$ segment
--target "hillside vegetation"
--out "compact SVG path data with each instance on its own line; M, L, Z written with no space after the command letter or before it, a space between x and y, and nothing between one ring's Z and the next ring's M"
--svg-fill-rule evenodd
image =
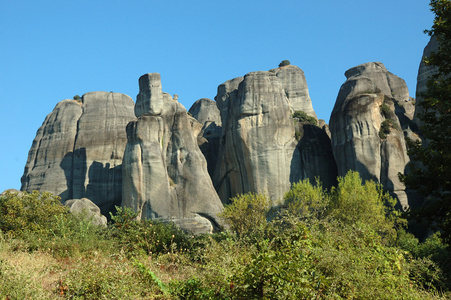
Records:
M0 299L169 299L436 299L451 297L447 272L449 252L437 233L422 243L405 231L405 221L393 207L395 201L383 191L381 186L371 181L364 183L357 172L350 172L343 178L339 178L339 185L330 191L324 190L319 182L314 185L305 180L293 185L278 206L272 208L266 195L246 194L236 196L221 214L230 228L210 235L190 236L172 224L152 221L134 221L135 213L128 209L118 208L108 227L96 227L89 221L72 216L51 194L6 192L0 199Z

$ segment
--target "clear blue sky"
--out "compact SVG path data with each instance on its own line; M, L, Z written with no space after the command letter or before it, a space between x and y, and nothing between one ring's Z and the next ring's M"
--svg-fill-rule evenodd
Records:
M59 101L92 91L111 91L124 93L135 99L138 92L138 78L145 73L160 72L162 79L163 90L171 94L179 94L179 101L188 109L196 99L204 97L213 99L218 85L229 79L254 71L274 69L284 58L304 70L314 108L318 116L328 122L339 88L345 80L344 71L356 65L372 61L381 61L393 73L406 80L411 96L415 96L416 78L422 52L429 39L422 31L431 28L433 17L427 0L333 0L315 1L291 0L227 1L207 0L203 1L139 0L80 0L76 1L56 0L0 0L0 95L1 99L0 122L0 192L8 188L20 189L20 181L32 141L40 125Z

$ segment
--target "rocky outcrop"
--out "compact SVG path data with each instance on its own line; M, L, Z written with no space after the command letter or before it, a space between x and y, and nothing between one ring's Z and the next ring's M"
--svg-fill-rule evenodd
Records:
M198 144L207 161L208 172L212 177L216 166L218 153L219 151L219 145L221 133L221 119L219 110L216 105L216 102L210 99L203 98L196 101L189 110L189 113L198 121L202 124L202 128L198 136Z
M21 179L21 190L29 192L35 190L52 192L54 194L59 195L66 200L71 197L67 195L72 193L73 183L73 157L75 141L77 134L77 124L82 112L82 103L74 100L63 100L57 104L53 110L45 119L38 131L30 149L24 173Z
M138 212L138 219L160 219L173 221L181 227L193 233L210 232L222 222L216 217L223 207L208 174L206 161L197 144L197 135L192 130L192 124L185 108L168 94L162 92L160 76L157 72L141 76L139 80L140 91L137 98L137 107L135 113L138 119L129 123L127 127L127 142L123 162L123 206L130 207Z
M416 100L418 104L422 102L423 98L422 93L426 92L427 88L426 84L430 77L437 72L437 67L433 66L427 66L423 60L428 57L432 53L437 51L439 46L438 42L435 37L431 37L430 41L424 49L422 58L420 63L417 77L416 96ZM421 113L423 108L419 105L416 105L415 110L415 123L421 126L421 122L417 117L419 113Z
M316 177L320 180L323 186L328 189L336 185L337 181L338 172L331 145L331 140L326 130L312 124L299 122L295 124L295 135L298 141L292 162L292 168L298 168L302 173L298 175L301 179L309 178L312 184L316 184ZM324 128L328 128L325 124Z
M296 66L292 65L289 65L270 70L270 72L275 72L276 76L280 79L289 105L291 109L292 113L296 111L303 111L308 115L313 117L317 119L316 113L313 109L312 102L310 98L307 84L304 72Z
M402 173L409 160L406 151L406 147L400 122L395 112L395 106L409 101L409 94L405 81L387 71L383 63L366 63L350 69L344 73L348 80L341 86L329 123L332 139L332 147L338 167L338 174L343 177L348 170L356 170L361 174L362 178L375 180L383 184L385 188L393 192L397 197L402 207L409 206L404 185L398 180L398 172Z
M262 71L249 73L243 77L236 78L228 81L218 87L218 93L215 99L221 115L222 125L218 159L213 179L217 191L222 200L227 203L228 199L238 194L249 192L255 192L267 194L273 201L278 201L290 187L292 183L305 178L313 179L317 176L321 177L320 170L327 169L329 161L316 161L323 166L311 165L306 147L303 153L298 145L305 145L306 139L299 143L295 138L295 127L292 113L298 109L307 112L316 119L308 93L303 72L295 66L286 66L266 72Z
M91 222L92 224L100 226L107 226L107 218L101 214L100 208L96 205L90 200L86 198L80 199L71 199L64 202L64 205L67 206L72 214L85 219Z
M47 117L39 129L31 147L22 180L21 190L30 192L33 190L48 191L60 196L62 201L78 198L88 198L98 206L104 215L113 210L114 205L120 205L122 196L122 158L127 140L125 128L127 123L134 119L134 104L132 99L126 95L118 93L98 92L93 92L83 95L82 101L70 100L61 101Z

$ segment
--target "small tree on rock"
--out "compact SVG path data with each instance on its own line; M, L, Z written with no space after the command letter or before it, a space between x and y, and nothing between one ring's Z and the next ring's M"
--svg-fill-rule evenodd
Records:
M279 67L281 67L285 66L290 65L290 61L288 60L283 60L279 65Z

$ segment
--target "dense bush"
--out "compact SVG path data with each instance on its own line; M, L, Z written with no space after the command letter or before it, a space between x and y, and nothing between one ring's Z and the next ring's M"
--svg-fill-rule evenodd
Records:
M19 230L24 227L32 227L28 220L48 220L42 214L51 210L41 210L37 218L24 218L16 228L23 234L17 235L10 231L0 231L0 298L22 298L45 299L57 298L80 299L324 299L449 299L449 251L437 233L422 243L403 229L403 221L393 208L394 200L383 191L381 186L370 181L364 182L356 172L349 172L345 177L339 178L337 187L327 192L318 181L314 186L307 180L295 183L285 195L283 202L271 208L269 197L250 193L236 196L221 214L231 230L208 235L188 236L171 223L136 220L137 214L130 209L118 207L108 227L96 227L86 220L75 218L65 212L53 217L53 222L37 221L48 229ZM12 217L2 223L5 228L17 222ZM2 207L10 207L14 201L7 203L3 197ZM44 199L42 195L36 194L35 199ZM15 203L22 196L15 195ZM18 208L9 211L22 211L17 203Z
M61 205L59 198L47 192L40 193L36 190L31 193L7 191L0 197L0 230L13 236L23 236L27 233L34 232L38 232L44 234L49 234L57 229L56 218L67 218L69 213L67 208Z
M131 255L142 254L155 254L189 248L189 238L182 230L173 223L162 222L160 221L145 220L135 221L137 214L131 208L126 208L116 207L117 213L111 216L113 223L111 227L111 235L122 249Z
M310 116L306 113L303 111L295 111L293 114L293 118L295 118L299 119L299 122L303 122L315 125L317 125L317 121L314 117Z
M271 205L270 199L266 196L261 194L248 193L246 194L239 195L230 199L231 203L230 205L225 206L223 212L219 214L229 225L231 230L239 236L249 236L261 230L267 223L266 217Z
M395 209L396 200L391 197L388 193L384 191L382 185L371 181L363 182L357 171L349 171L345 177L338 177L338 186L332 189L331 195L332 199L330 213L331 217L342 222L347 225L365 225L375 230L388 242L393 242L396 238L396 228L405 225L406 221L400 218L400 212Z
M314 187L307 178L297 183L293 183L292 188L285 194L283 206L289 213L308 218L316 218L321 219L326 213L327 208L330 204L330 196L324 190L318 179Z

